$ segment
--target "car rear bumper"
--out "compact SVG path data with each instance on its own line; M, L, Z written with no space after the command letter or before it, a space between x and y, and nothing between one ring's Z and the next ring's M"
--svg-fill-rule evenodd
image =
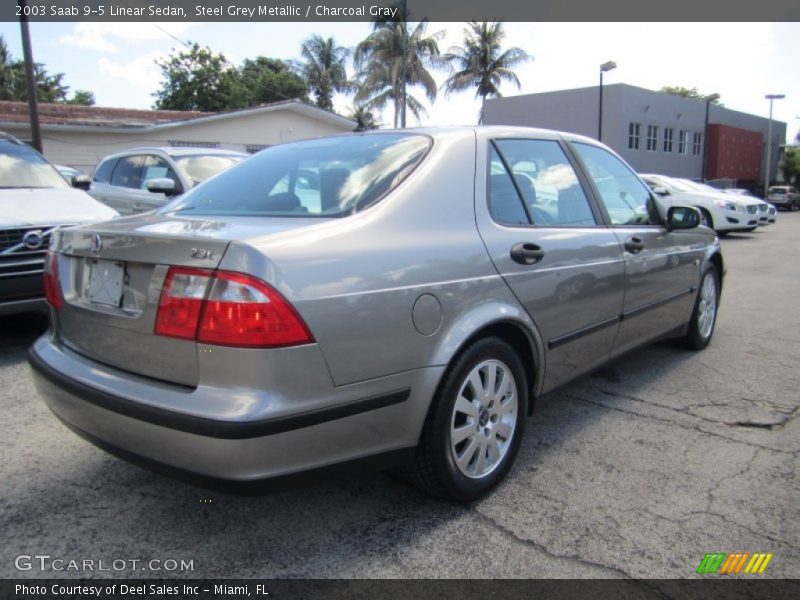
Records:
M237 482L249 482L288 475L385 454L401 452L416 445L432 394L442 370L438 368L421 369L385 378L381 383L382 393L367 393L374 385L349 385L351 398L321 409L259 420L223 420L165 410L97 387L63 372L70 359L86 362L45 336L30 349L29 358L37 389L51 410L66 424L97 445L124 457L133 457L205 478ZM108 369L98 363L97 368Z

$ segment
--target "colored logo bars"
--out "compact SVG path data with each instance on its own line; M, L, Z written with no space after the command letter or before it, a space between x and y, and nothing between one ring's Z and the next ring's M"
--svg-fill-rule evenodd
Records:
M773 553L732 553L728 554L719 552L717 553L706 553L704 557L697 568L696 573L701 574L709 574L713 573L726 574L759 574L764 573L773 556Z

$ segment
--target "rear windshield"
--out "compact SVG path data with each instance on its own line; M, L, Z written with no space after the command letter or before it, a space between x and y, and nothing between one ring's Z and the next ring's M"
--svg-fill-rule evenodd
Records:
M0 140L0 188L66 188L70 187L64 178L55 168L37 153L25 144L11 140Z
M432 143L426 135L398 133L391 134L351 135L298 142L268 148L195 188L164 208L161 212L224 215L279 216L298 217L339 217L362 210L378 201L403 180L422 160Z

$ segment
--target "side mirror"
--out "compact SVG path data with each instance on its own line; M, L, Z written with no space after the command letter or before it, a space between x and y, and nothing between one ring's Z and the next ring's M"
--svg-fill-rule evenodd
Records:
M82 175L76 175L71 178L71 184L73 188L79 189L87 192L90 188L92 180L88 175L80 174Z
M652 189L652 191L657 195L662 196L666 196L670 195L670 192L665 187L661 186L657 186Z
M163 178L158 178L150 179L145 182L145 186L148 191L152 193L162 193L169 197L179 194L180 190L178 189L174 180L165 177Z
M701 220L699 211L695 207L677 206L673 206L668 209L667 214L667 225L670 230L693 229L700 225Z

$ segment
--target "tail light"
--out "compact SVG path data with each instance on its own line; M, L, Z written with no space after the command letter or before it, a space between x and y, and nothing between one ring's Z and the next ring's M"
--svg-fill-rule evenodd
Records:
M44 290L46 302L55 309L61 309L63 304L59 281L59 276L57 254L52 251L48 251L46 255L43 276Z
M188 339L216 345L269 348L313 343L313 338L301 318L292 307L278 292L262 281L244 274L183 268L170 268L163 287L156 321L155 334Z

